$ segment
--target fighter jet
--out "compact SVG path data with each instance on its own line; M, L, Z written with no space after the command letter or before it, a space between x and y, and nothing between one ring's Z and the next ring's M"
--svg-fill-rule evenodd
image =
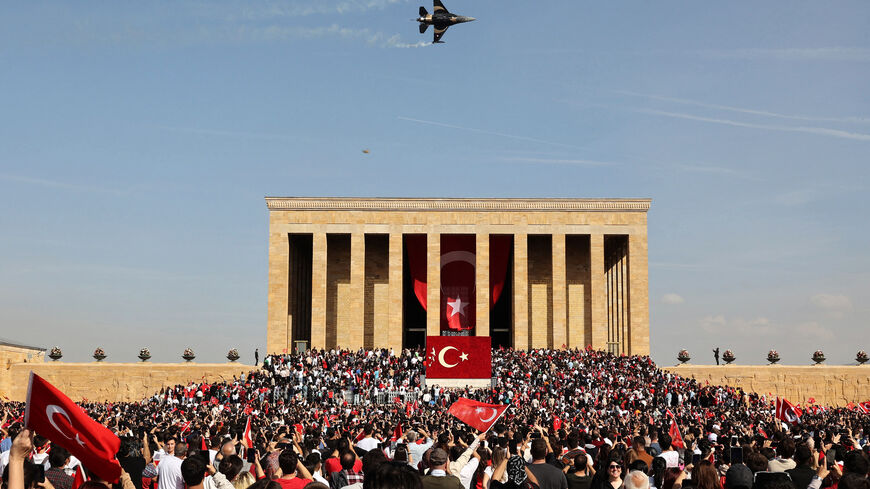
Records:
M443 43L440 39L451 25L477 20L472 17L461 16L448 12L440 0L433 0L433 13L429 14L423 5L419 9L419 17L415 20L420 22L419 31L421 34L425 32L430 24L434 26L434 38L433 43Z

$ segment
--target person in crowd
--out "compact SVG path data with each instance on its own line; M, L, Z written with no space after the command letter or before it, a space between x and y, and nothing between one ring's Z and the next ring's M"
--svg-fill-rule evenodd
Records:
M71 489L74 479L74 477L66 473L64 469L69 463L70 457L70 453L64 448L58 445L52 447L49 454L49 462L51 467L44 471L45 478L49 480L55 489ZM133 481L135 488L135 477L132 477ZM141 476L140 479L140 487L136 489L141 489Z
M279 456L278 460L281 473L277 480L282 489L301 489L307 484L312 482L311 475L300 461L297 453L290 449L284 449Z
M448 455L446 451L440 448L434 448L429 455L429 473L422 477L422 485L424 489L463 489L463 486L459 479L456 475L448 474Z
M659 456L665 459L668 468L674 468L679 466L680 457L678 452L672 448L672 437L667 433L661 433L659 436L659 443L662 449L662 451Z
M649 478L645 472L635 470L628 473L625 479L624 489L649 489Z
M549 451L548 441L543 438L537 438L532 440L530 449L532 461L528 468L535 476L541 489L568 489L566 477L563 471L551 465L546 463L546 458Z
M784 471L788 473L796 489L806 489L816 473L817 466L817 460L807 444L801 444L796 447L794 454L795 467Z
M592 478L589 472L590 469L585 452L575 456L569 472L565 475L567 483L568 489L590 489Z
M784 472L796 468L796 462L791 458L794 456L796 448L794 440L791 438L784 438L780 443L775 457L768 462L768 471L773 472Z
M332 473L330 485L333 489L339 489L354 484L363 482L364 479L362 471L363 463L359 462L359 471L355 470L355 466L358 461L356 454L350 450L346 450L339 456L341 469Z
M167 449L172 448L172 454L166 454L162 456L158 467L158 489L184 489L185 482L182 475L181 465L183 461L187 456L188 448L187 444L183 442L176 442L173 438L165 444Z

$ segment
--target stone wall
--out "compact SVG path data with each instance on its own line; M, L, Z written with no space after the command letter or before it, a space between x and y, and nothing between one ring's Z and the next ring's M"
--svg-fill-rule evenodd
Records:
M870 366L827 366L823 365L805 366L790 366L782 365L762 366L728 365L714 366L681 365L673 367L665 367L666 370L685 377L694 378L704 384L706 380L713 384L740 387L747 391L763 394L771 393L785 398L794 403L806 404L809 398L815 398L817 404L838 406L842 406L852 402L861 402L870 400Z
M211 364L188 363L184 364L156 363L138 363L134 364L114 363L50 363L17 363L11 365L0 379L0 392L14 401L25 401L29 375L31 370L54 385L76 402L83 399L116 402L141 400L152 395L164 387L204 380L210 382L228 380L257 368L237 363Z
M45 356L45 350L39 348L16 345L5 343L0 343L0 398L4 397L10 397L10 387L12 384L11 369L14 364L21 363L37 363L41 364L44 360Z

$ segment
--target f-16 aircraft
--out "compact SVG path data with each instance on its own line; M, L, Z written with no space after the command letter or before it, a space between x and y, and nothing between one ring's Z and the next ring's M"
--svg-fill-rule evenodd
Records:
M419 17L415 20L420 22L419 30L421 34L425 32L430 24L434 26L434 36L433 43L443 43L440 39L451 25L473 21L477 19L472 17L460 16L449 12L440 0L433 0L433 13L429 14L423 5L419 9Z

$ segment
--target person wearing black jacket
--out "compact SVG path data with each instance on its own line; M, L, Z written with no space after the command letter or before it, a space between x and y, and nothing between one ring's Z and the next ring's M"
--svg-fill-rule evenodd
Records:
M796 489L806 489L816 472L812 467L813 458L812 453L807 445L801 443L795 450L794 457L797 467L785 471L789 474Z

